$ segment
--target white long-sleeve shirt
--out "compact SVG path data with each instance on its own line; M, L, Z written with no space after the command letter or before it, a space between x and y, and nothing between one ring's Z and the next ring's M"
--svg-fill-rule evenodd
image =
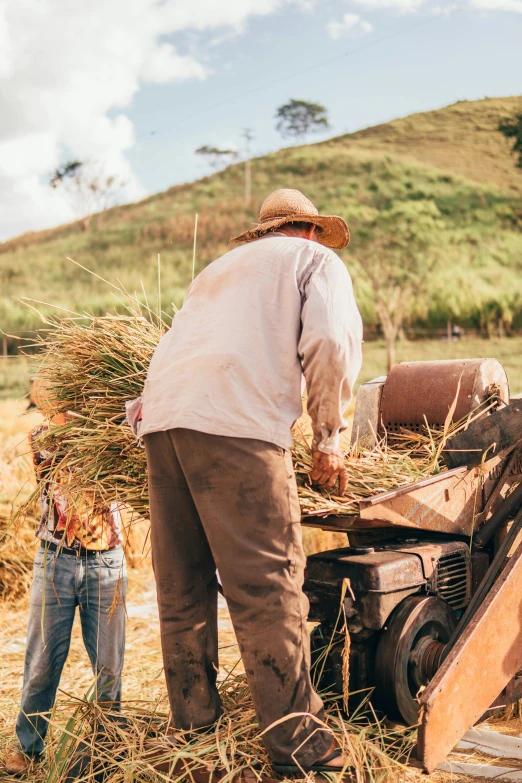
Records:
M331 250L314 241L282 234L269 234L253 242L237 247L206 267L191 285L182 309L175 315L171 329L162 338L152 358L144 390L140 435L175 428L185 428L226 436L260 439L287 449L292 445L291 428L302 412L302 378L304 374L308 393L307 409L312 419L315 447L328 454L339 449L339 435L347 426L344 416L361 364L362 321L354 298L350 276L341 259Z

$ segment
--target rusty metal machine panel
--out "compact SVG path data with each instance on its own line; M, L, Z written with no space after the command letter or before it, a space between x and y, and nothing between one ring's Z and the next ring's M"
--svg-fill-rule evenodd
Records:
M486 712L509 682L522 667L522 543L512 556L470 622L425 690L420 696L421 716L418 740L419 757L427 772L432 772L452 749L464 734Z
M444 448L443 457L446 464L451 468L465 465L469 466L479 464L486 458L513 448L513 443L522 441L522 406L518 401L504 406L499 410L494 411L489 415L480 417L467 428L449 439Z
M471 469L456 468L389 492L380 493L359 502L359 515L353 516L302 517L302 524L330 530L360 530L378 528L409 528L421 531L469 536L479 524L479 515L484 507L484 485L489 475L493 473L503 461L503 455L498 455L482 465Z
M473 515L482 509L482 476L477 469L458 468L429 478L393 491L379 494L359 504L359 526L393 526L413 528L429 531L462 535L470 535L473 530Z
M380 410L380 429L390 432L396 432L403 428L415 431L421 430L427 420L430 426L441 428L458 393L457 403L453 417L453 421L460 421L492 394L496 394L502 401L509 403L509 388L505 370L497 359L467 359L459 360L401 363L391 370L383 386Z

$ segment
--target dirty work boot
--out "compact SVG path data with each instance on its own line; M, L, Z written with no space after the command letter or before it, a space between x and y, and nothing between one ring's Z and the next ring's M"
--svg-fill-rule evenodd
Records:
M34 763L38 763L40 757L30 757L26 755L20 750L14 749L8 754L5 764L7 773L14 776L22 776L29 770Z

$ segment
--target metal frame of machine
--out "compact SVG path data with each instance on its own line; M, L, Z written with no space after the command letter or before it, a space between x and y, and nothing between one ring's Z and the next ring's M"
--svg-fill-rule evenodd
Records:
M311 639L316 659L329 652L321 667L324 684L343 692L344 624L350 635L349 690L353 693L372 693L372 701L392 717L414 726L420 719L419 752L426 769L431 771L460 737L486 710L522 698L522 679L516 675L522 665L522 590L509 615L516 630L503 638L490 633L486 641L477 634L502 616L502 589L506 597L522 580L522 564L518 570L518 528L507 533L522 502L522 433L517 406L509 406L509 391L504 370L496 360L469 360L454 362L422 362L399 365L387 376L362 386L358 394L352 437L364 442L380 432L420 428L425 420L432 426L442 426L451 407L457 421L494 394L505 414L488 417L487 424L468 432L446 457L451 469L398 490L379 494L359 504L359 514L353 517L332 516L303 518L303 524L348 533L347 547L309 556L305 589L310 601L310 619L320 623ZM468 680L468 691L458 688L463 654L468 662L475 656L474 680ZM452 690L456 689L467 708L451 712ZM505 560L513 550L507 582ZM489 669L481 668L481 660L490 660ZM454 721L445 721L449 709ZM482 689L481 676L488 683ZM522 532L522 513L518 525Z

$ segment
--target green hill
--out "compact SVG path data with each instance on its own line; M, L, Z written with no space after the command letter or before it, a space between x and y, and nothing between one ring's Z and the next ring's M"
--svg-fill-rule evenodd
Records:
M16 299L22 295L69 308L102 312L118 304L109 287L65 260L68 255L110 281L121 280L130 292L141 291L141 282L153 300L157 289L157 254L161 254L163 310L171 312L171 301L179 305L191 278L194 214L199 213L198 244L196 271L228 249L228 239L255 221L263 198L276 187L295 187L304 191L322 211L343 215L352 229L352 243L342 254L353 276L357 296L367 326L376 325L372 294L357 264L358 229L372 209L384 210L403 202L433 202L446 225L439 239L443 260L429 298L419 300L410 320L412 326L443 326L449 316L463 325L484 329L501 318L509 326L522 329L522 200L522 171L517 169L508 144L497 129L498 121L522 108L522 98L505 98L460 103L319 143L281 150L252 161L252 205L247 208L243 202L244 170L242 163L199 181L174 187L135 204L116 207L94 218L87 233L76 223L15 238L0 245L0 328L9 333L36 328L38 321Z
M489 183L518 196L522 195L522 170L515 168L511 149L512 144L498 130L499 121L522 111L522 97L511 97L470 101L460 101L443 109L413 115L347 135L336 140L358 145L358 147L410 158L460 175L473 181Z

